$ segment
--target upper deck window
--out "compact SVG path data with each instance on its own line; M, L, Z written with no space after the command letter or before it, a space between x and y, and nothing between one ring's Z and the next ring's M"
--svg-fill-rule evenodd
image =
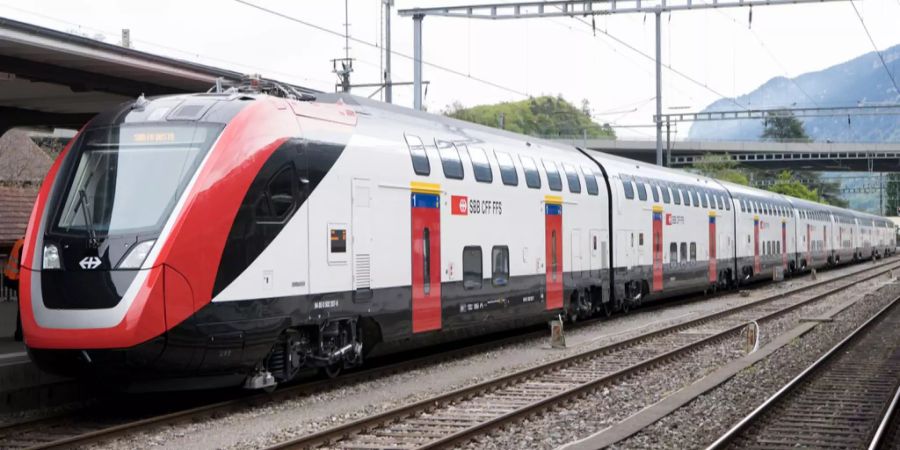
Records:
M529 157L520 155L520 160L522 164L525 176L526 184L529 188L539 189L541 186L541 181L537 167L533 159Z
M635 180L639 200L644 201L648 200L647 199L647 194L646 190L645 185L642 180Z
M487 157L483 149L476 147L469 147L468 150L469 156L472 163L474 176L477 182L491 183L493 179L493 176L491 167Z
M445 177L452 179L464 179L464 171L457 147L451 143L442 142L437 144Z
M411 135L404 135L409 149L412 161L414 171L417 175L430 176L430 163L423 142L419 137Z
M548 187L553 191L562 191L562 183L561 178L558 167L555 162L549 160L543 159L542 161L547 177L548 183Z
M622 183L625 196L628 199L633 199L634 197L634 189L631 180L622 177L621 181Z
M573 166L566 164L562 164L564 171L566 175L568 187L571 193L581 193L581 185L580 180L578 174L576 170Z
M598 184L597 179L592 170L588 168L582 167L582 172L584 176L586 188L589 195L599 195L599 188Z
M495 151L495 155L499 164L501 177L503 184L513 186L518 186L518 176L512 157L507 153Z

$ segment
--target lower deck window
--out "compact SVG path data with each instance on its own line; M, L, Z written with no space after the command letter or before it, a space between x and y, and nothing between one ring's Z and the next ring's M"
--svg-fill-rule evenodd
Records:
M492 250L492 282L494 286L504 286L508 284L509 278L509 250L507 246L495 246Z
M480 246L468 246L463 249L463 284L465 289L481 289L483 278L482 257L482 251Z

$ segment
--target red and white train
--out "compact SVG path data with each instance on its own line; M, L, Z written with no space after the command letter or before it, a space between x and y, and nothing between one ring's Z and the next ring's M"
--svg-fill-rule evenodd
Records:
M294 378L302 368L319 367L331 372L358 365L369 356L538 323L560 314L575 317L625 310L647 300L726 287L768 277L779 267L789 272L892 254L896 245L893 226L884 218L809 202L741 186L346 95L273 95L264 88L243 86L224 92L142 99L93 118L59 156L42 187L28 227L21 284L22 316L28 352L39 365L54 372L172 388L243 385L258 389Z

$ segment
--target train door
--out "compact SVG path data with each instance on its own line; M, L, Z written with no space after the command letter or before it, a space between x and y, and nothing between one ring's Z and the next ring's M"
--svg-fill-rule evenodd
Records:
M590 251L589 262L590 277L600 277L601 275L602 264L604 257L601 251L605 251L604 238L600 230L593 229L589 231L589 247Z
M709 212L708 237L709 246L708 265L708 279L710 283L715 283L717 280L717 250L716 227L716 216L715 212L711 211Z
M561 200L545 199L545 232L546 276L546 310L563 308L563 295L562 222L562 205Z
M582 265L582 250L581 233L580 229L575 229L571 231L570 246L570 260L569 269L572 276L576 278L582 276L581 271L585 269Z
M373 245L371 195L371 184L369 179L352 179L352 215L351 234L352 242L354 299L365 299L371 297L371 276L372 262L371 258Z
M413 333L437 330L441 328L441 286L440 189L439 185L428 183L413 183L411 196L412 284L412 329Z
M662 215L663 209L654 205L652 215L652 272L652 280L653 291L657 292L663 290L663 236Z
M760 220L758 216L754 216L754 221L754 275L761 273L760 248L759 236L760 228Z
M782 220L781 225L781 248L782 264L784 269L787 269L788 264L787 259L787 225L786 220Z

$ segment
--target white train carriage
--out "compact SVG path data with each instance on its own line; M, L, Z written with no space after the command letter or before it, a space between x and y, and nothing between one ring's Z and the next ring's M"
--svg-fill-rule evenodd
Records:
M750 281L772 277L774 269L780 266L785 272L795 270L799 267L797 258L796 219L789 198L779 194L730 183L723 183L734 199L735 209L736 270L741 280Z
M648 299L656 299L693 291L703 291L729 285L735 280L733 261L733 219L732 204L726 190L717 181L685 172L675 171L590 151L587 153L602 166L609 182L613 202L612 219L615 248L613 257L615 296L620 306L626 309Z

